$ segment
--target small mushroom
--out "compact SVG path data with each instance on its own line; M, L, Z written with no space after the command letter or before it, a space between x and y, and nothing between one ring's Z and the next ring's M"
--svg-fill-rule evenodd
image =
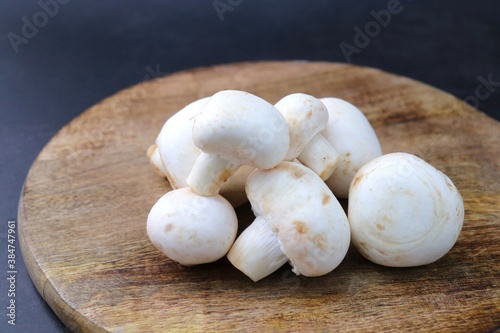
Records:
M272 168L285 158L289 145L289 130L285 120L276 108L264 100L247 92L232 90L227 90L216 93L212 96L196 116L193 127L192 134L194 143L202 152L197 159L187 180L188 185L196 192L202 195L213 195L218 193L221 185L227 181L241 165L248 165L256 168L265 169Z
M369 122L361 111L353 105L341 99L331 97L319 99L327 107L329 114L328 123L326 128L322 133L324 137L328 140L340 156L336 167L331 177L325 181L337 198L347 198L350 184L356 172L365 164L371 160L382 155L381 147L375 132Z
M447 176L423 160L413 155L405 153L392 153L377 158L369 162L358 171L350 187L348 213L353 243L360 253L369 260L380 265L395 267L407 267L429 264L443 257L453 246L457 240L463 224L464 214L463 201L456 187Z
M346 214L335 197L320 177L307 167L293 162L282 162L271 170L255 170L247 180L247 194L256 218L252 224L244 230L234 243L227 256L231 263L255 282L267 276L289 261L293 267L294 273L312 277L327 274L337 267L346 255L350 241L350 230Z
M303 164L311 169L324 180L328 179L332 174L336 165L339 155L328 141L320 132L326 128L329 116L328 111L321 101L312 96L301 93L295 93L286 96L276 103L275 106L281 113L287 122L290 134L290 147L284 160L291 161L297 159Z
M207 103L210 97L205 97L189 104L173 115L166 121L157 137L156 141L157 151L164 166L165 174L173 189L187 187L186 179L196 159L200 153L199 149L194 144L192 138L192 128L195 117L203 106ZM155 156L154 152L151 156Z
M167 193L160 198L151 209L147 221L147 234L154 246L171 259L182 265L188 266L212 262L222 258L228 251L236 237L238 223L235 211L228 201L219 195L209 197L199 196L189 188L181 188Z
M161 176L166 176L173 189L188 187L186 180L196 160L201 152L194 143L192 137L192 129L195 117L201 108L208 101L209 97L206 97L191 103L176 113L165 122L156 140L156 144L151 146L148 150L148 156L153 167ZM220 194L226 198L235 207L239 206L247 201L245 190L245 183L248 176L255 168L247 166L241 166L229 181L224 184L221 188Z

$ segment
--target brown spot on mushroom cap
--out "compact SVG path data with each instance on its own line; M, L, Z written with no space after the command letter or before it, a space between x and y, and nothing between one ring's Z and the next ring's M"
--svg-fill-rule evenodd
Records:
M322 235L318 235L314 237L313 240L314 245L319 249L326 249L327 247L327 243L323 236Z
M324 193L323 195L322 204L325 205L331 200L330 194L329 196L327 193Z
M349 152L348 151L345 155L344 160L342 166L342 174L346 176L349 174L349 170L351 167L351 153Z
M381 230L385 230L385 228L382 224L378 223L377 222L376 227L377 229L383 231Z
M294 177L298 179L299 178L303 177L305 174L305 172L303 170L299 169L295 169L293 173Z
M359 183L362 177L362 175L357 175L359 176L356 176L352 184L352 187L357 186Z
M296 230L299 234L303 234L307 233L307 227L305 223L301 221L297 220L298 221L294 221L293 224Z
M173 229L173 225L170 223L166 225L165 224L164 231L166 233L167 233Z
M296 178L298 179L302 177L307 173L299 167L299 164L291 162L287 162L289 163L283 163L279 165L279 169L286 171L287 171Z
M312 110L309 110L307 114L306 115L307 119L310 119L312 115Z
M389 225L393 224L393 220L390 216L386 215L385 214L382 218L382 222L385 222L385 225L386 225L390 224ZM379 229L378 226L376 227L380 230L385 230L385 227L383 229Z

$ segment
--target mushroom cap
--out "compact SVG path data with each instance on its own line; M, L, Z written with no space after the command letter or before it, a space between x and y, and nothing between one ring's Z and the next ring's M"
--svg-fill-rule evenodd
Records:
M147 221L147 233L154 246L171 259L183 265L187 266L212 262L222 258L228 251L235 240L238 224L236 214L230 203L220 195L205 197L197 195L189 188L181 188L167 193L160 198L151 209Z
M274 105L281 113L288 124L290 136L290 147L284 160L291 161L298 157L304 148L311 140L315 135L324 130L327 124L329 115L327 109L321 101L310 95L302 93L296 93L285 96Z
M198 147L194 144L192 137L192 129L195 118L202 106L205 105L210 97L205 97L189 104L169 118L163 126L156 140L156 150L151 149L148 153L151 162L155 167L156 171L165 175L168 179L173 189L188 187L186 180L196 160L201 152ZM235 174L225 183L221 187L220 194L230 201L235 208L247 201L245 190L245 183L248 176L255 168L248 166L241 166Z
M456 187L447 176L423 160L413 155L405 153L392 153L377 158L369 162L358 171L352 183L349 194L348 213L353 243L363 256L375 263L386 266L399 267L417 266L432 263L446 254L455 244L463 224L464 212L463 201Z
M289 259L295 273L307 276L318 276L326 274L336 268L346 255L350 241L350 230L348 221L345 213L338 201L323 181L309 168L294 162L282 162L274 168L269 170L255 170L249 177L247 181L247 194L255 214L264 217L278 237L282 251Z
M195 119L192 133L194 144L206 153L217 155L224 159L237 161L241 164L251 165L258 168L267 169L272 167L284 159L289 146L289 130L285 120L276 108L261 98L246 92L233 90L228 90L215 93L199 112Z
M167 178L174 189L188 186L186 180L190 173L191 169L200 153L200 151L193 142L192 137L192 129L195 117L201 108L206 104L210 97L205 97L189 104L175 114L166 121L157 137L156 142L159 154L163 163Z
M335 169L331 177L325 181L335 195L340 198L347 198L350 184L356 172L365 164L371 160L382 155L381 147L375 132L369 122L361 111L353 105L348 102L338 98L328 97L319 100L327 107L329 115L327 127L322 134L330 143L340 156Z

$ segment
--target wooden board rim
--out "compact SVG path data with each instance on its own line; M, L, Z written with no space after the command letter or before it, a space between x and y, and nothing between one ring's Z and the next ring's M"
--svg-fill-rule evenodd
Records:
M26 242L26 237L23 223L26 219L23 200L25 188L20 199L19 210L19 224L21 247L30 275L42 297L46 300L56 313L72 331L107 331L96 323L88 318L82 315L72 307L70 300L64 300L50 280L45 277L43 269L40 266L35 256L31 252L29 243ZM233 64L197 68L176 73L163 78L156 79L142 84L153 85L156 80L171 80L177 78L175 76L202 73L240 66L256 66L260 64L278 63L285 64L288 62L246 62ZM49 142L39 154L33 165L39 164L39 159L51 146L54 140L58 140L64 128L49 141ZM104 100L95 105L98 106L108 102L117 95L125 94L136 88L136 85L123 90ZM341 64L336 65L378 71L385 74L381 70L365 67ZM71 123L78 121L94 108L92 107L74 119ZM332 63L322 62L303 62L307 67L307 64L327 65L332 65ZM484 116L481 112L476 110L471 107L465 107L468 112L475 112ZM27 181L32 175L32 168L28 174ZM413 81L420 85L425 85L417 81ZM303 63L302 62L289 62L295 64ZM489 121L496 122L491 117ZM402 77L400 77L406 80L412 80ZM443 94L452 95L439 91Z

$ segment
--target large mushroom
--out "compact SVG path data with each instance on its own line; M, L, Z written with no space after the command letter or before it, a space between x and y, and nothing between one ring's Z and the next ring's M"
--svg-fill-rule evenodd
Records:
M168 192L159 199L152 208L147 218L147 233L154 246L171 259L183 265L188 266L212 262L221 258L226 254L236 238L238 224L236 214L230 203L220 195L208 197L198 195L189 188L182 188Z
M330 178L325 181L337 198L347 198L350 184L356 172L365 164L371 160L382 155L381 147L375 132L367 119L361 111L353 105L348 102L338 98L328 97L319 100L327 107L329 113L328 124L322 134L330 143L339 155L340 155L335 169Z
M257 219L241 233L228 253L227 257L233 265L253 280L257 281L267 276L289 261L293 268L294 273L312 277L323 275L330 272L337 267L346 255L350 241L350 229L346 215L338 201L320 177L308 168L298 163L282 162L271 170L255 170L247 180L247 195Z
M296 93L285 96L274 105L282 114L287 122L290 134L290 147L284 160L291 161L297 159L303 164L311 169L324 180L328 179L332 174L338 159L339 155L328 141L320 132L326 128L329 116L328 111L321 101L310 95L300 93Z
M166 121L156 139L155 144L150 147L148 151L148 156L153 167L161 176L166 176L173 189L183 188L188 186L186 180L196 160L202 151L194 144L192 137L192 129L195 117L203 106L207 103L209 97L205 97L189 104L175 114ZM220 194L223 196L235 207L239 206L247 201L245 191L245 183L248 176L255 168L244 165L238 169L234 175L225 183L221 187Z
M187 184L196 192L202 195L214 195L218 193L221 185L227 181L242 165L248 165L256 168L265 169L272 168L284 159L289 147L289 130L285 120L278 110L272 105L260 98L247 92L232 90L226 90L214 94L195 117L192 133L194 143L202 152L198 157L187 180Z
M463 224L464 214L463 201L456 187L447 176L420 158L407 153L392 153L377 158L364 165L357 173L350 188L348 210L349 219L351 226L353 243L363 256L375 263L386 266L399 267L419 266L431 263L443 257L453 246L457 240Z

